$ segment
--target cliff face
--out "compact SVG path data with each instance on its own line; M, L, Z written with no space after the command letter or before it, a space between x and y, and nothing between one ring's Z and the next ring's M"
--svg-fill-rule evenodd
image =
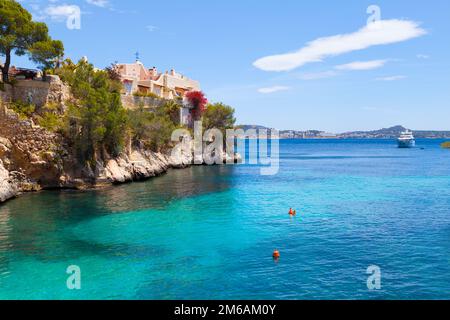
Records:
M83 189L112 184L143 180L162 174L171 168L184 168L190 166L193 162L193 154L183 154L179 159L175 159L166 154L156 153L143 149L134 149L130 147L119 157L98 161L93 169L81 165L71 153L66 141L63 136L50 132L43 128L35 125L32 120L23 120L14 112L4 106L11 101L19 101L35 104L38 112L40 108L50 103L58 106L58 112L63 113L66 108L67 101L74 101L69 88L57 77L50 77L49 82L24 81L13 86L5 85L5 90L0 92L0 203L23 192L59 188Z
M119 157L96 163L95 171L81 166L69 152L64 140L61 136L34 125L31 120L21 120L17 114L4 107L0 107L0 203L15 196L21 192L53 188L72 188L81 189L117 183L121 183L142 180L162 174L170 168L181 168L189 166L192 162L192 155L186 154L179 159L175 159L167 155L144 150L131 150Z
M18 189L16 185L11 182L11 179L9 173L3 166L3 164L1 160L0 163L0 202L2 202L13 197L18 194Z

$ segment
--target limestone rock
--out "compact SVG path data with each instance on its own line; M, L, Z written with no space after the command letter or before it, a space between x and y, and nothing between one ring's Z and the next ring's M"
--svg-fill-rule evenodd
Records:
M4 168L2 161L0 159L0 203L5 201L16 196L18 193L18 189L16 184L12 181L8 171Z

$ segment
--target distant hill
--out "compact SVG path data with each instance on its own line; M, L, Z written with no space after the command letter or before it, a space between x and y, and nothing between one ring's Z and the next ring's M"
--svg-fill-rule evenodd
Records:
M369 131L356 131L343 133L338 135L338 137L343 138L396 138L403 132L407 130L408 129L400 125L399 125L388 128L385 128L377 130Z
M401 125L397 125L392 127L369 131L355 131L338 134L332 134L317 130L300 131L294 130L280 130L280 137L284 139L300 139L304 138L309 139L338 138L336 139L394 139L399 137L401 133L408 129ZM413 131L414 136L419 139L424 138L430 138L450 139L450 131L435 131L431 130L427 131L423 130L410 130ZM265 129L269 130L270 128L259 125L241 125L237 127L245 130L252 129Z
M418 138L430 138L449 139L450 137L450 131L413 131L415 137Z
M237 128L242 129L245 131L251 129L262 130L267 129L265 130L269 130L271 129L260 125L238 125Z
M399 125L394 127L379 129L381 130L367 131L359 131L343 133L338 135L339 138L397 138L400 134L408 129L403 126ZM433 130L428 131L414 130L409 129L413 132L413 135L417 138L450 138L450 131L431 131Z

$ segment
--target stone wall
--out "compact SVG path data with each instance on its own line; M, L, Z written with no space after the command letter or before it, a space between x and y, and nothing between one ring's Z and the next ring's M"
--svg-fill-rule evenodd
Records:
M63 83L58 76L48 76L48 81L18 81L13 90L13 99L34 104L38 108L50 103L53 103L64 107L67 100L70 99L70 88Z
M12 99L12 89L11 85L2 83L0 83L1 86L2 84L2 90L0 90L0 101L7 102L11 101Z
M35 125L32 120L21 120L17 114L3 106L0 109L0 159L7 170L11 172L17 172L26 176L30 181L47 186L59 186L59 178L63 170L62 155L66 154L62 137Z
M65 103L70 97L70 89L62 82L58 76L48 76L47 81L31 80L18 80L14 85L4 84L4 91L0 91L0 99L5 102L18 101L25 103L35 104L37 110L47 104L54 103L58 105L63 109L65 108Z

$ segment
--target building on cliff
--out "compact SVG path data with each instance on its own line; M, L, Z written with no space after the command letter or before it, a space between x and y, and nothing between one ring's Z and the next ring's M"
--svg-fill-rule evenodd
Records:
M132 109L142 105L144 108L153 109L162 106L166 100L171 100L184 97L185 93L191 91L200 91L200 86L199 82L188 78L172 70L169 72L159 73L154 66L152 69L146 69L138 59L134 64L117 64L118 69L124 89L121 99L123 106L128 109ZM48 75L46 81L38 80L42 75L36 70L11 67L10 74L16 81L15 85L4 84L4 90L0 92L0 101L7 102L16 101L20 101L24 103L33 104L39 109L51 102L55 102L65 108L65 100L67 100L70 94L70 89L62 82L58 76ZM190 126L192 126L192 122L191 107L182 102L180 110L180 124ZM87 57L83 57L84 62L88 62ZM135 93L141 93L141 96L136 96Z
M138 59L135 63L127 64L117 64L118 70L120 74L126 95L131 95L136 93L145 94L153 94L161 98L168 99L175 99L178 97L182 98L186 92L194 90L196 91L200 90L200 83L172 70L164 73L159 73L156 67L147 70L142 63Z

